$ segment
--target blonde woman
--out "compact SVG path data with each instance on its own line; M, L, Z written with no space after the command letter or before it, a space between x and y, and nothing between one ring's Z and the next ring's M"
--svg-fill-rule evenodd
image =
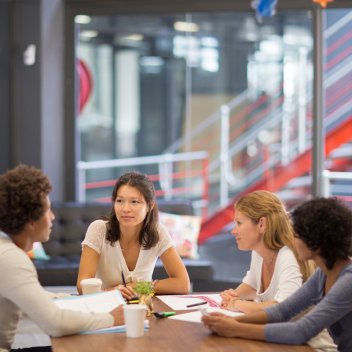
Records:
M253 313L283 301L296 291L305 282L315 269L313 262L299 259L297 251L294 246L294 232L287 212L283 203L275 194L268 191L257 191L244 195L235 205L235 225L232 232L240 250L252 250L252 255L250 268L240 285L235 289L224 290L221 294L223 307L233 310L237 310L247 313ZM325 330L310 340L309 344L318 351L332 352L336 351L336 347L327 331Z
M247 313L253 312L282 301L299 288L312 272L312 266L307 262L299 260L293 246L293 233L288 214L283 203L275 194L268 191L257 191L244 195L235 205L235 225L232 232L240 250L252 250L252 255L250 268L240 285L235 289L226 290L221 293L223 307L237 310Z
M351 258L352 230L352 212L342 201L332 198L316 198L302 204L293 211L292 218L295 235L294 243L302 260L313 260L318 268L307 281L300 288L284 301L260 311L234 318L217 313L212 313L202 318L204 324L213 332L221 336L261 340L276 343L299 345L307 342L311 345L310 339L320 331L328 329L341 352L352 352L352 284L352 262ZM320 346L319 350L328 350Z

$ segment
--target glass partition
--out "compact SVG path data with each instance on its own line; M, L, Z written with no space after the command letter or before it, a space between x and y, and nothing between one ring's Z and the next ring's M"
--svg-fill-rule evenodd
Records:
M325 114L324 118L325 136L325 169L323 178L325 182L324 189L326 196L336 196L347 202L352 209L352 103L352 11L348 9L329 9L325 14L326 29L324 34L325 44L325 75L324 79L325 87Z
M312 115L311 111L312 85L312 58L313 42L311 30L311 17L309 11L285 11L260 23L253 12L227 12L213 13L180 13L161 15L76 16L79 38L76 49L80 76L80 112L77 119L80 139L82 161L105 160L157 155L167 153L184 153L206 151L209 157L208 174L210 183L206 204L211 211L228 204L233 196L252 187L266 188L278 192L294 177L308 175L311 166L309 161L295 166L300 169L299 175L288 167L311 148ZM93 183L115 177L126 169L122 167L87 171L87 181ZM284 191L288 201L298 199L307 193L307 188L293 187ZM135 165L134 169L156 175L161 173L157 165ZM91 186L86 198L98 198L110 193L110 189L95 189ZM175 173L194 169L194 165L186 161L173 169ZM180 181L175 181L175 188L181 188Z

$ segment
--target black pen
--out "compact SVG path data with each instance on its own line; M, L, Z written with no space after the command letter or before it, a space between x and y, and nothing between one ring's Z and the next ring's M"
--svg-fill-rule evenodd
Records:
M124 273L122 270L121 273L123 284L126 288L127 285L126 284L125 275L124 277Z
M194 307L206 304L208 303L204 301L202 302L191 304L186 306L187 308Z

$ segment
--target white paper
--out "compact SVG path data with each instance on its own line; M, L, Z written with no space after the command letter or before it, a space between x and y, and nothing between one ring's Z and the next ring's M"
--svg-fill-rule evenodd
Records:
M196 311L192 312L175 315L171 317L168 318L170 319L179 320L183 321L201 323L201 321L202 315L200 311ZM206 309L208 313L217 312L230 316L236 316L243 315L243 313L239 312L235 312L219 308L213 307L211 307Z
M115 289L115 290L106 291L98 293L76 296L70 296L56 299L52 300L62 309L66 309L90 313L94 312L97 313L108 313L122 304L126 304L119 290ZM82 332L83 334L106 333L121 332L125 332L125 325L115 326L114 327Z
M54 298L54 302L62 309L68 309L76 311L101 313L107 313L111 311L120 305L126 303L121 294L120 291L115 289L115 290L108 291L92 294L77 296L72 296L55 299Z
M157 297L174 310L193 310L198 308L198 306L192 307L186 307L189 305L198 303L207 302L207 303L200 306L204 308L215 307L219 307L222 300L219 294L188 294L186 295L162 295Z

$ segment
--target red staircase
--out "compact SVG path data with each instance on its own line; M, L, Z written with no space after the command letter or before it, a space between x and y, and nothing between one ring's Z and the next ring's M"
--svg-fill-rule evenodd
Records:
M261 189L268 189L268 184L270 181L270 190L274 192L280 190L291 180L296 177L302 176L311 171L311 160L312 154L310 150L309 150L299 156L288 165L286 166L280 166L273 169L272 173L276 175L274 180L268 178L266 174L264 173L262 178L248 188L243 192L236 195L236 196L230 204L213 215L203 221L199 237L199 243L202 243L215 234L219 233L223 227L232 222L234 215L233 205L238 198L245 193L247 193ZM326 139L326 146L325 155L327 156L334 150L343 144L352 140L352 116L351 116L334 130L328 133Z

